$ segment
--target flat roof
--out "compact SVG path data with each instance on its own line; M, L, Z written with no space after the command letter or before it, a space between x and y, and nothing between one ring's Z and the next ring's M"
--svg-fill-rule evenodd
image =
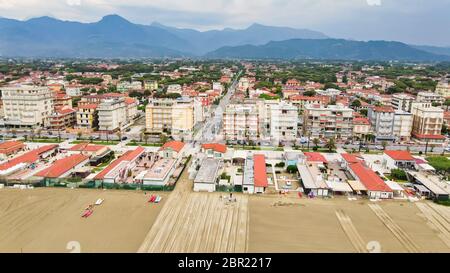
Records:
M354 191L365 191L367 190L365 186L359 181L357 180L347 180L347 182Z
M447 190L446 190L442 188L434 181L430 179L430 178L419 172L409 172L412 176L416 178L417 180L434 194L437 195L449 195L450 193L450 185Z
M35 174L35 176L51 178L57 178L64 174L84 161L88 160L89 157L81 154L75 154L58 160L54 162L51 166Z
M322 180L320 181L317 179L320 173L318 170L313 170L312 168L316 168L317 169L317 167L313 165L312 167L311 167L298 163L297 166L299 172L302 180L302 182L305 188L310 189L319 189L328 188L327 184L323 181Z
M174 159L167 158L163 158L154 163L154 164L149 171L148 169L143 177L143 179L154 180L160 180L165 178L175 163Z
M329 180L325 181L325 182L329 188L336 192L351 192L353 191L349 184L345 182L327 181Z
M194 180L194 183L201 183L212 184L216 182L219 165L219 160L211 158L205 158L202 162L201 166Z

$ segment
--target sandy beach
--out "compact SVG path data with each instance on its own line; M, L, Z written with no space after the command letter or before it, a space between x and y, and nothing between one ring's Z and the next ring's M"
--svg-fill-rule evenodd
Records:
M300 199L293 197L263 196L251 196L249 202L250 221L249 242L248 252L357 252L352 243L353 238L345 233L336 215L336 211L343 211L351 219L352 225L361 238L365 249L369 242L379 243L381 252L408 252L408 248L377 216L369 207L372 202L367 200L349 201L344 198L337 198L328 200L314 199ZM428 224L426 219L414 203L400 201L387 201L376 203L390 216L402 234L407 234L419 252L450 252L450 246L446 245L440 237L439 233ZM274 206L278 202L282 205Z
M30 190L8 189L0 189L0 252L70 252L66 245L71 241L79 242L82 252L136 252L145 236L151 227L164 203L167 194L163 193L163 201L159 204L151 204L147 203L150 194L139 191L98 190L86 189L48 188L37 188ZM86 207L96 201L99 197L105 200L103 204L95 208L94 213L88 218L82 218L81 215Z

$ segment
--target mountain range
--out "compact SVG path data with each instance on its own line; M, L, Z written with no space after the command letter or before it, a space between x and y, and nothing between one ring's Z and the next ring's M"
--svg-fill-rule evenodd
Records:
M171 27L156 23L149 25L135 24L117 15L107 15L97 22L91 23L84 23L60 20L49 17L41 17L23 21L4 18L0 18L0 56L17 57L61 57L84 58L121 58L160 57L193 57L216 58L259 58L284 59L289 58L363 60L406 60L431 61L450 60L450 50L444 48L420 46L412 46L397 42L378 41L362 42L331 38L324 34L313 30L282 27L265 26L260 24L254 24L245 29L235 29L227 28L220 30L201 31Z

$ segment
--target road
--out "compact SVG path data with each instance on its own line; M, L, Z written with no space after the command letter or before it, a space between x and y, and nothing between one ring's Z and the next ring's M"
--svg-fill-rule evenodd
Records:
M220 101L218 105L211 111L211 115L208 119L208 116L202 128L201 127L198 131L194 137L195 142L207 142L216 141L216 139L219 134L221 129L223 113L225 109L225 107L229 104L230 100L236 89L240 75L241 75L242 71L239 71L234 80L228 89L227 93L223 97Z

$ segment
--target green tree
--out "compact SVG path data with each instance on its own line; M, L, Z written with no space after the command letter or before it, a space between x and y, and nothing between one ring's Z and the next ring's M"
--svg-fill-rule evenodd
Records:
M287 167L287 172L291 174L293 174L299 171L298 170L298 169L296 165L291 165Z
M331 152L336 149L336 145L335 140L334 138L330 138L327 142L325 146L328 150L330 152Z

